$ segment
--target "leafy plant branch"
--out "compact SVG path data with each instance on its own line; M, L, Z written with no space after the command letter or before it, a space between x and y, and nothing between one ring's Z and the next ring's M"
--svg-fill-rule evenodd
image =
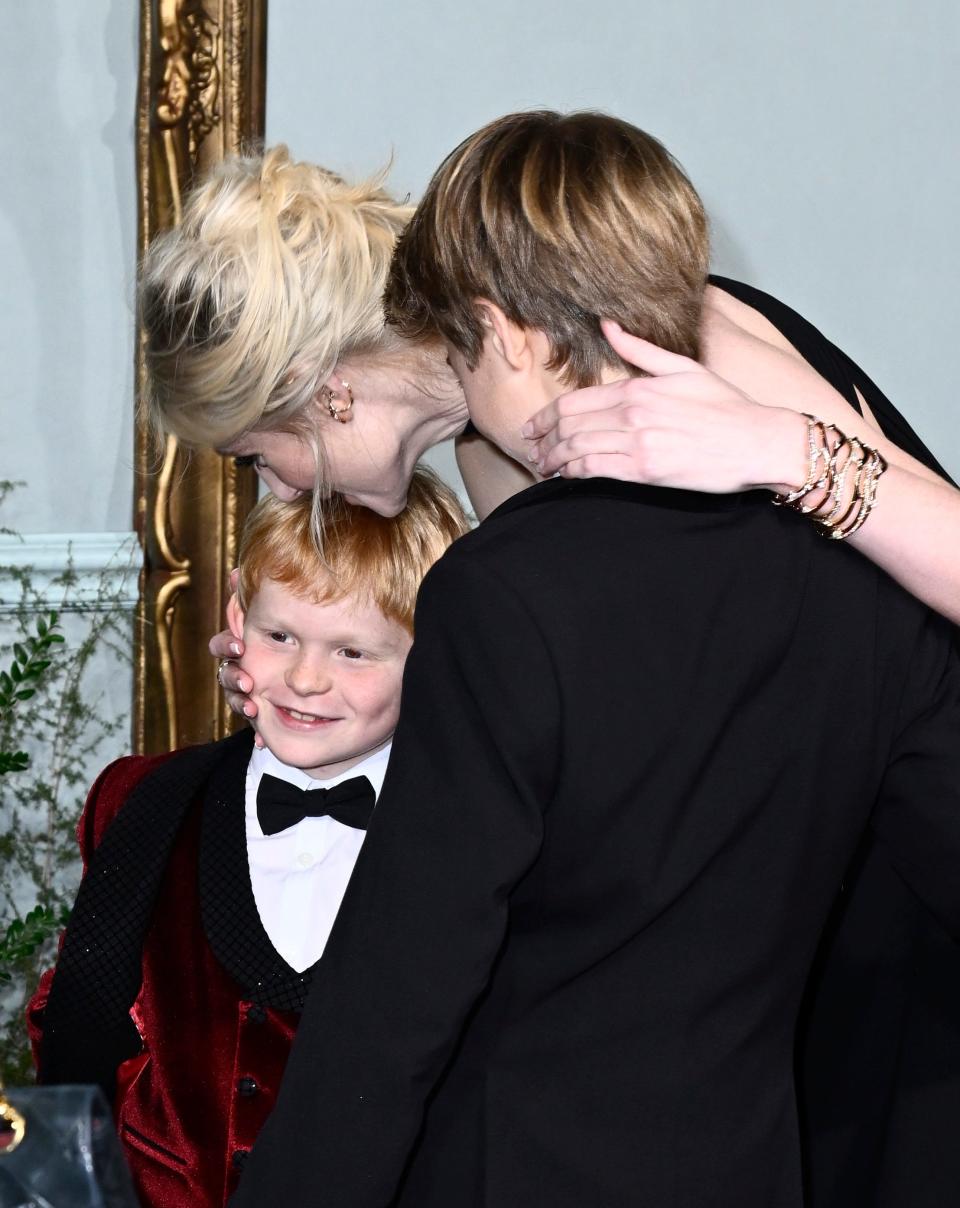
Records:
M14 631L5 651L0 647L0 1070L9 1085L32 1080L32 1067L24 1024L24 1009L42 971L54 959L56 936L66 921L79 881L80 865L74 832L89 782L104 759L103 745L110 743L113 756L125 749L126 715L105 704L96 687L131 662L131 618L123 603L124 590L116 575L105 573L88 607L63 619L63 606L74 601L78 578L72 565L38 591L28 567L2 567L6 579L19 586L20 603L4 620ZM13 487L0 480L0 504Z

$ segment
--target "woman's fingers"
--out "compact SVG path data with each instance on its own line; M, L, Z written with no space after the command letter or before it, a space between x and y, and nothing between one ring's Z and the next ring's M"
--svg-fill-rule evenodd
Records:
M209 642L210 653L220 661L217 670L217 678L223 690L228 706L232 711L249 719L257 715L257 706L247 695L253 690L253 679L238 666L245 649L242 639L228 628L215 635ZM232 598L228 607L228 617L236 601L236 594L240 570L235 568L230 575L229 582Z
M222 660L217 675L218 680L224 691L225 698L229 707L232 711L249 719L254 718L258 712L256 704L251 700L249 694L253 688L253 680L234 660Z
M761 406L734 386L694 361L624 332L616 323L603 321L603 332L618 355L650 376L623 379L562 395L538 412L522 430L530 443L530 458L544 477L558 473L565 477L608 476L634 482L721 493L791 482L796 474L795 463L805 449L795 427L806 422L795 413Z
M619 406L615 398L609 406L602 410L584 412L578 415L559 418L553 427L538 440L530 442L529 457L531 461L540 463L560 444L567 441L576 434L591 431L621 431L630 427L633 421L627 413L627 408ZM539 470L543 472L542 463Z
M621 381L593 387L586 387L570 393L558 396L530 418L520 431L526 439L537 440L551 432L559 421L564 418L583 415L592 411L606 410L611 407L614 397L622 389L630 386L633 379L625 379Z
M559 472L562 478L592 478L603 477L626 481L637 481L629 474L629 463L627 458L621 454L599 453L591 453L582 457L574 458L563 465Z
M232 711L248 718L256 717L257 707L248 695L253 690L253 682L249 674L242 670L238 661L244 651L244 643L227 629L214 636L209 643L210 653L220 661L216 672L218 680L224 691L228 705Z
M241 657L244 652L244 648L242 640L238 638L229 630L223 630L210 639L208 646L211 655L218 659L235 659Z
M222 661L218 673L218 679L228 697L232 694L242 694L246 696L252 690L253 682L249 674L243 671L237 663L231 660Z
M559 396L533 416L522 429L522 436L532 440L537 440L548 434L562 418L583 415L592 411L602 411L611 407L614 402L644 394L644 379L626 378L600 386L588 387ZM612 320L603 320L601 326L608 341L621 358L655 378L660 376L680 374L705 374L703 367L690 358L666 350L646 340L629 334Z
M569 474L566 468L571 462L596 454L617 457L620 461L619 472L612 476L638 482L647 481L641 463L643 442L639 434L620 430L611 425L608 418L607 426L589 429L579 429L566 438L556 441L545 453L538 465L538 471L545 478L559 472L564 476L585 476L581 474Z
M256 704L245 693L225 691L225 698L231 711L249 720L256 718L258 711Z

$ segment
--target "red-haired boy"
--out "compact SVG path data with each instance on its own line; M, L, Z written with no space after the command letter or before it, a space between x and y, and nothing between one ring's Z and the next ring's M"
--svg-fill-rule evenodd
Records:
M97 1083L114 1100L118 1129L144 1205L220 1208L236 1184L244 1159L272 1106L305 1000L364 839L366 824L382 785L399 708L401 676L411 642L416 588L429 567L467 526L453 494L428 472L416 472L405 511L393 519L346 506L327 521L322 556L313 544L309 496L286 504L269 495L250 514L241 548L238 598L230 604L230 623L245 645L243 665L255 683L257 743L252 731L162 757L126 757L109 766L93 785L78 831L86 871L55 969L45 975L29 1009L41 1082Z

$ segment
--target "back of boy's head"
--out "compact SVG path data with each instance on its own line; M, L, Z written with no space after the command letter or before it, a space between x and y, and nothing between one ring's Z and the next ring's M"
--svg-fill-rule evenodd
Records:
M479 297L497 304L515 324L545 331L553 351L550 365L570 386L597 383L605 366L623 367L601 334L599 318L613 318L627 330L677 353L699 355L698 329L709 258L707 220L698 195L678 164L657 140L628 123L603 114L538 111L508 115L483 127L452 152L434 175L395 252L385 296L387 321L411 339L442 335L475 367L482 349L484 330L474 304Z
M241 607L246 611L264 579L278 582L299 597L323 604L348 597L373 604L389 619L399 623L412 633L416 593L427 571L453 541L468 530L468 522L456 495L431 471L421 466L414 472L405 509L396 517L384 517L365 508L338 502L325 519L323 553L318 550L311 525L312 499L306 494L286 503L268 494L251 510L240 544L238 594Z

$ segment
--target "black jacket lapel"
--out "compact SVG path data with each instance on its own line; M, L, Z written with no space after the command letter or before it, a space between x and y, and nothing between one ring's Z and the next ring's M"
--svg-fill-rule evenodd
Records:
M203 806L199 868L199 894L204 931L217 960L241 988L247 998L261 1006L294 1011L302 1010L311 978L311 969L298 973L277 953L262 924L252 889L246 842L245 805L246 772L250 757L231 753L207 785Z

